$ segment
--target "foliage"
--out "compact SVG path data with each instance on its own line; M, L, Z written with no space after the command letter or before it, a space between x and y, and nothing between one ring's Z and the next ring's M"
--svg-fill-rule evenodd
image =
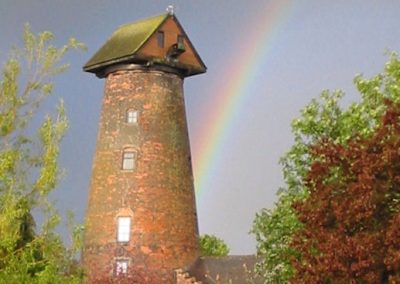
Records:
M398 243L399 231L397 222L400 218L400 104L387 103L389 107L383 117L382 125L378 127L371 137L365 138L358 134L345 143L335 142L328 138L324 139L310 148L313 162L305 180L305 184L310 193L308 198L293 205L304 227L298 233L293 241L293 246L301 253L301 257L293 260L296 271L293 283L389 283L400 283L400 247Z
M227 256L229 253L229 249L225 242L221 239L213 235L210 235L207 234L200 236L200 243L201 255L204 256Z
M52 78L66 70L68 65L60 63L63 57L70 49L83 48L82 44L73 39L61 48L57 48L51 44L53 37L52 33L46 31L35 35L31 32L30 27L26 24L23 37L24 49L15 49L4 65L0 79L0 283L74 283L79 281L81 273L73 260L77 247L65 248L59 235L55 234L55 227L60 223L60 218L47 197L54 190L60 177L60 171L57 161L60 141L69 125L61 101L54 116L47 115L37 129L37 135L31 133L36 121L39 108L44 99L52 93L53 87ZM36 228L33 212L44 217L40 230ZM77 227L73 233L75 239L81 234L81 228Z
M261 260L256 265L256 273L264 279L264 283L286 283L293 276L295 271L291 264L291 257L299 254L289 246L294 235L302 226L293 212L291 205L295 197L288 194L281 194L279 199L274 209L263 209L257 214L253 224L253 233L255 233L257 242L257 253Z
M386 108L384 102L385 98L390 98L395 101L400 99L400 86L399 79L400 61L394 52L385 66L384 72L370 79L364 79L361 75L357 75L354 80L356 86L361 96L360 101L351 104L345 108L340 105L344 93L338 90L333 92L323 91L319 100L313 99L301 112L301 116L292 122L292 130L294 137L294 144L281 160L286 188L280 189L277 203L273 209L264 209L256 215L253 225L252 231L255 235L257 240L257 252L261 259L256 268L258 273L265 279L265 283L287 283L294 275L295 271L289 259L298 257L299 252L289 246L293 239L302 226L292 206L296 201L306 199L309 192L303 181L309 171L315 157L310 152L311 146L319 143L324 139L328 139L336 143L346 144L352 137L357 136L366 138L371 136L376 128ZM335 178L334 174L331 178Z

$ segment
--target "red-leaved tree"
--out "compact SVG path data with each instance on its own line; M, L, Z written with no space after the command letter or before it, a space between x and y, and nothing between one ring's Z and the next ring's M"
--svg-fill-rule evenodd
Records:
M373 134L366 139L356 135L345 144L340 144L326 138L311 148L313 162L304 183L309 188L309 197L303 201L295 203L294 207L304 227L294 239L292 246L301 253L301 257L292 260L296 273L292 283L400 283L400 121L400 104L387 100L387 109L382 118L381 123Z

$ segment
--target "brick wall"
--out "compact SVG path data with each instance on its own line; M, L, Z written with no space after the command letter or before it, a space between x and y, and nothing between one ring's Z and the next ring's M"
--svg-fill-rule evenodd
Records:
M175 269L175 274L176 284L202 284L202 282L201 281L197 281L195 278L190 276L188 272L185 272L181 269L177 269L176 271Z
M174 270L194 262L198 255L198 231L189 143L183 96L183 79L177 75L158 71L120 70L107 75L93 168L86 220L85 246L83 257L83 262L88 274L88 281L92 283L106 283L114 278L116 263L121 260L128 263L128 274L142 275L141 283L172 283ZM117 243L117 221L120 216L132 218L128 243ZM135 152L135 166L133 170L122 170L122 159L124 151ZM126 114L128 110L138 111L138 123L127 123Z

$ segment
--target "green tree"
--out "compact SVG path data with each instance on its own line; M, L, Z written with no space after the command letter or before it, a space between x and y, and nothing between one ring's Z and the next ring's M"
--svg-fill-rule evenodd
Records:
M294 137L294 144L281 159L286 187L278 190L278 200L273 209L264 209L257 213L253 225L252 231L255 235L257 240L257 252L261 259L256 268L257 272L265 279L265 283L286 283L294 276L295 270L290 260L299 256L299 251L289 246L302 226L293 208L293 204L298 201L306 199L310 192L304 183L304 178L310 170L310 166L315 158L310 151L311 147L324 139L329 139L337 143L346 144L353 136L369 137L379 124L380 119L386 109L384 102L385 98L389 98L395 101L399 100L400 90L399 76L400 72L400 62L397 55L393 53L386 64L383 72L367 80L358 74L353 81L361 96L360 100L345 107L341 106L341 100L345 93L339 90L333 92L323 91L319 99L313 99L301 112L301 116L292 122L292 130ZM334 174L331 178L337 177Z
M85 48L82 44L71 38L67 44L59 48L52 45L53 34L46 31L36 35L31 32L30 27L26 24L23 36L24 48L13 48L10 58L5 62L0 79L0 283L78 283L82 275L74 260L78 248L73 245L68 249L64 246L60 236L55 232L55 228L60 222L60 218L49 199L49 194L55 189L60 177L60 170L57 160L59 153L59 145L68 125L62 101L58 104L55 114L45 116L40 124L40 105L53 91L53 78L67 69L69 65L60 63L63 57L70 49ZM33 217L33 211L44 218L39 229L36 224ZM72 239L78 240L82 227L75 227ZM36 134L32 133L32 128L38 125Z
M221 239L213 235L210 235L207 234L200 236L200 243L201 255L204 256L227 256L229 253L229 249L225 242Z
M295 211L303 225L291 245L301 252L300 257L291 259L297 271L292 280L293 283L400 283L400 269L399 265L400 255L398 240L398 222L400 215L400 112L400 104L386 100L387 109L380 124L371 137L355 136L345 143L335 142L327 138L312 146L310 150L313 158L313 162L304 182L309 192L307 199L294 203Z

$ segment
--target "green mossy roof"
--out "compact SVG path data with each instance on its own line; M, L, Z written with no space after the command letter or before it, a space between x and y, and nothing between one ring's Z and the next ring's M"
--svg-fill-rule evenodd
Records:
M136 22L123 25L118 28L106 42L83 67L85 71L91 71L105 66L119 59L134 55L169 16L168 14L161 15L149 18Z

